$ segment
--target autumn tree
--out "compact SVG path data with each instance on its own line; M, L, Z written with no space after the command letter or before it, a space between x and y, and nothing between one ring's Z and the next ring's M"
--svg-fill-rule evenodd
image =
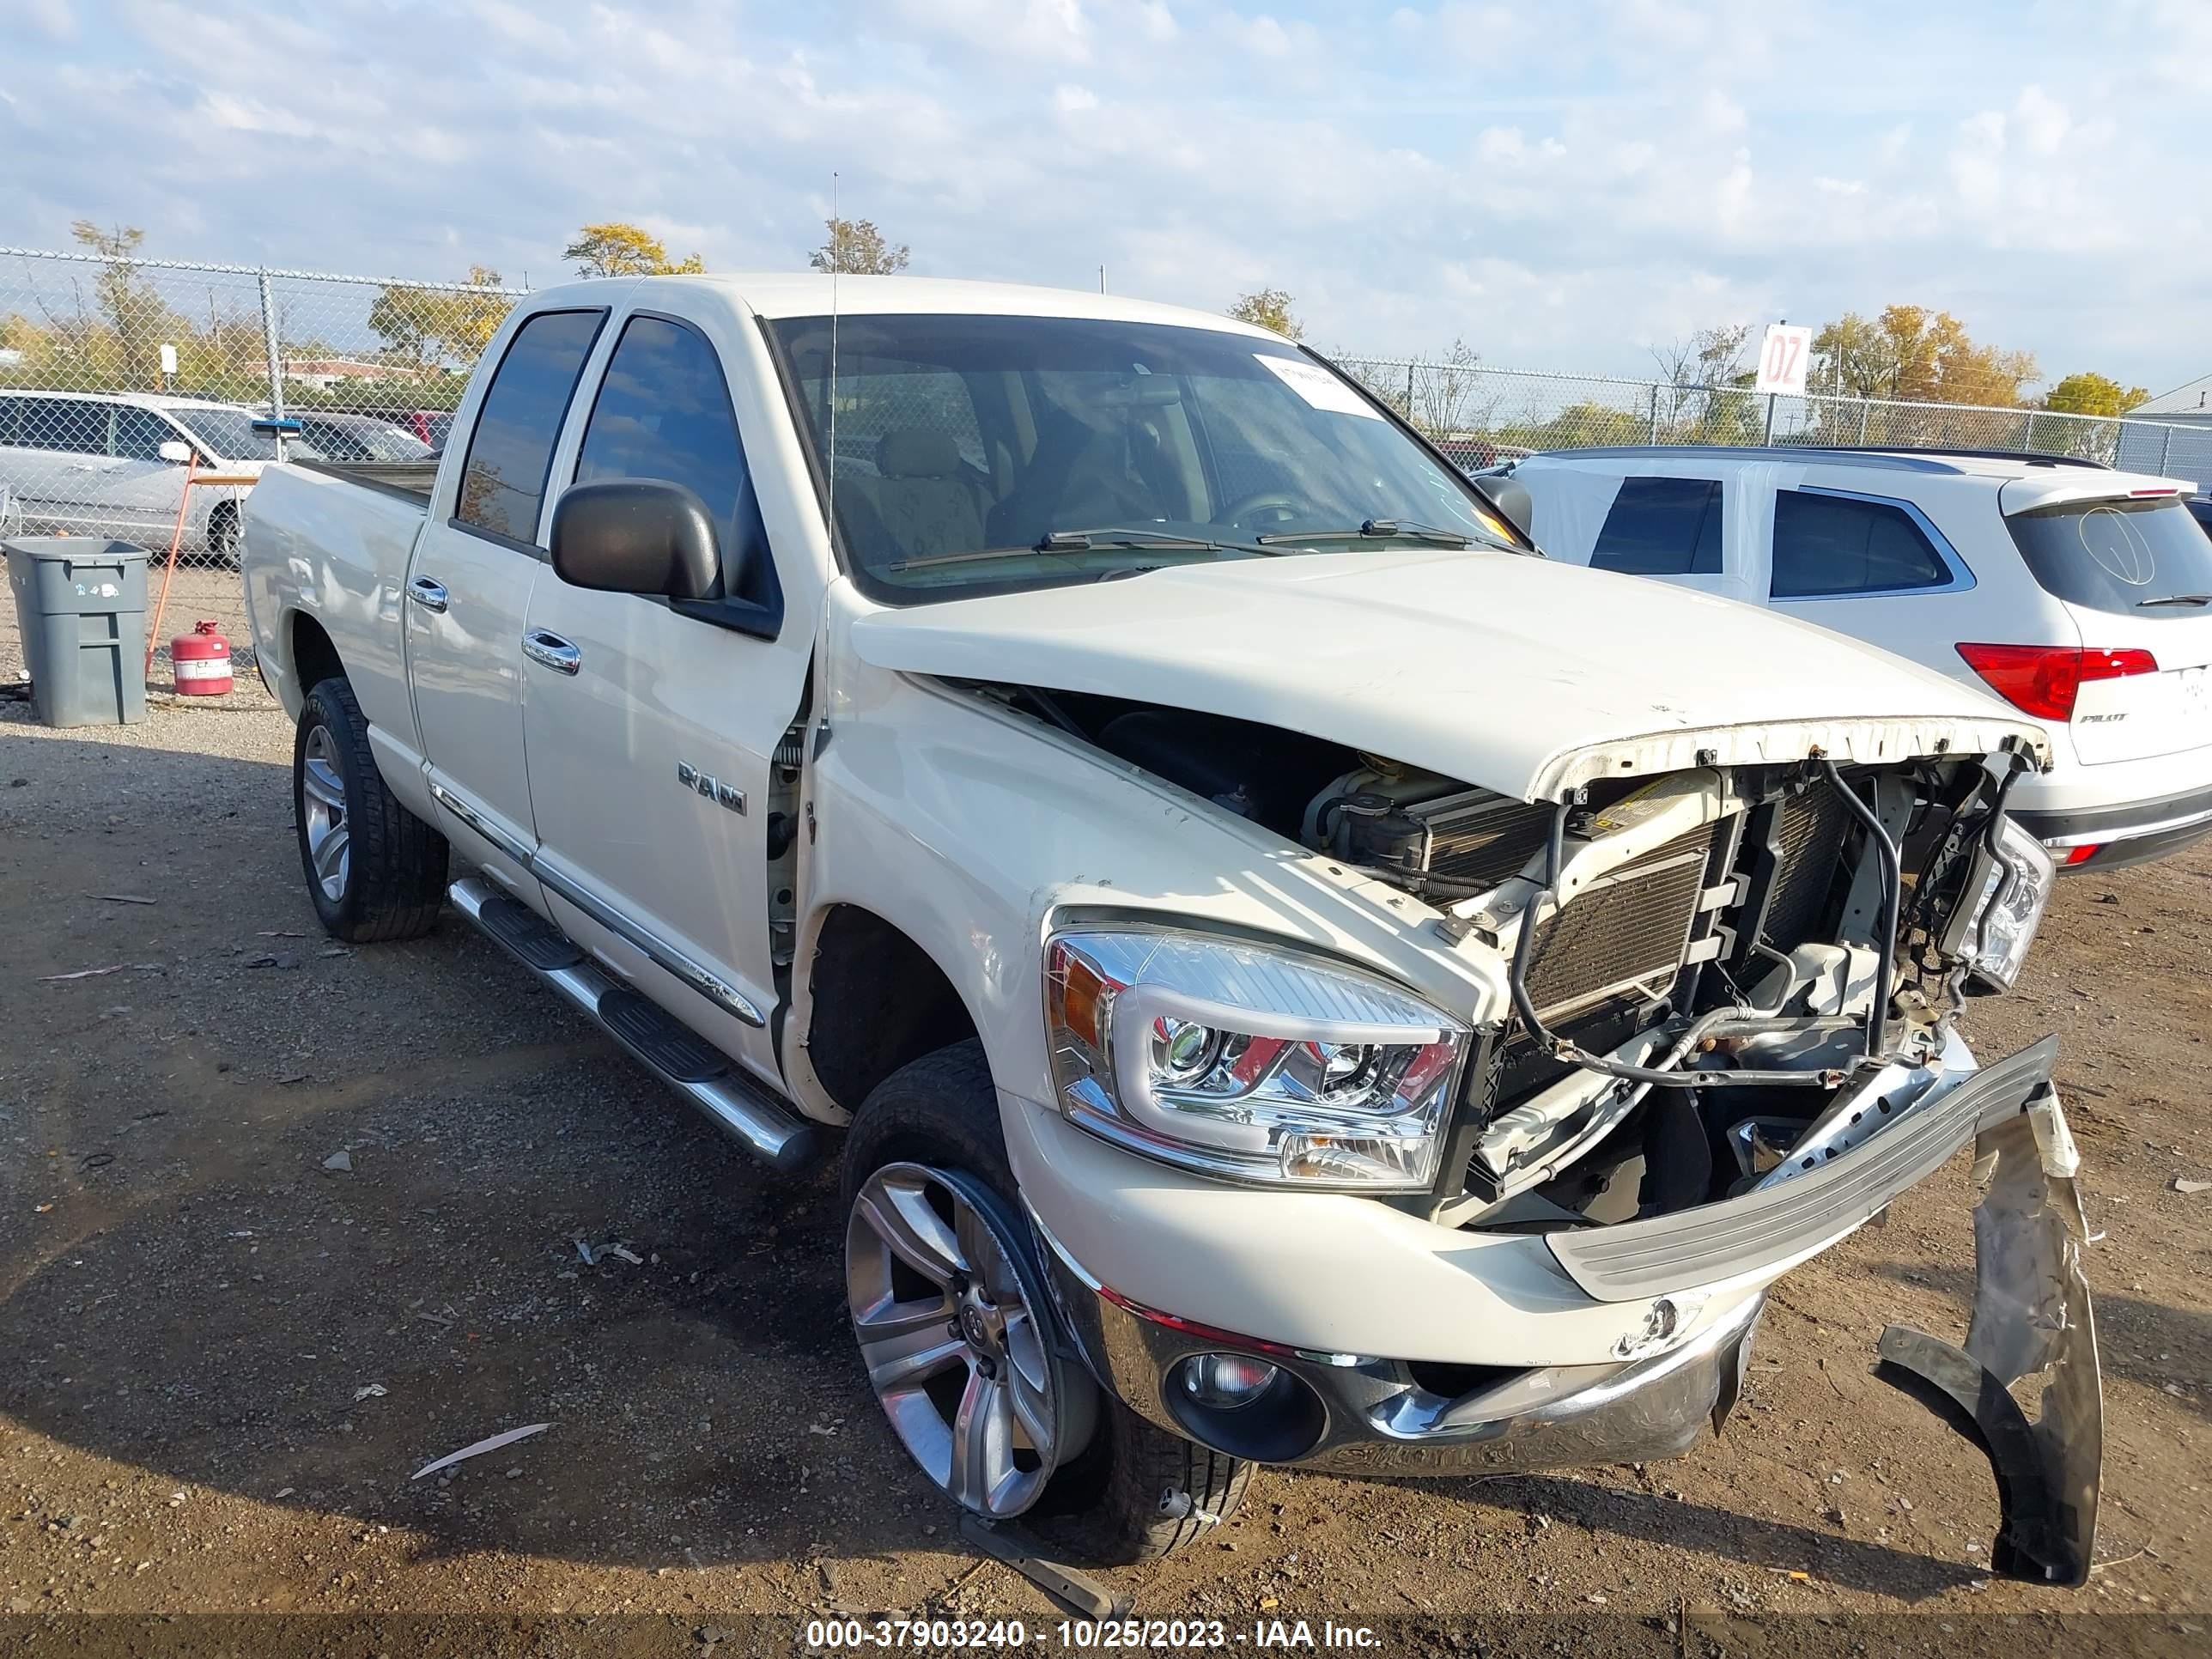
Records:
M2032 354L2000 349L1972 341L1962 322L1951 313L1910 305L1891 305L1872 320L1850 312L1817 331L1813 342L1816 388L1863 398L1885 398L1907 401L2017 406L2023 387L2038 379L2040 372Z
M2148 399L2150 393L2142 386L2124 387L2118 382L2096 373L2075 373L2066 375L2051 386L2041 405L2051 411L2111 417L2122 416Z
M1757 441L1756 403L1739 391L1752 385L1753 372L1745 361L1751 337L1749 323L1734 323L1700 328L1685 339L1649 348L1664 383L1656 392L1657 404L1647 422L1656 427L1658 439L1676 442L1724 443Z
M105 229L88 220L78 220L71 227L73 240L104 261L94 283L96 304L120 349L122 375L126 385L158 385L158 345L170 313L150 283L143 280L136 256L145 238L143 228L117 225Z
M1226 314L1233 319L1273 331L1294 341L1303 337L1303 326L1291 313L1292 296L1285 290L1269 287L1240 295L1227 309Z
M809 263L813 270L848 274L891 275L906 270L910 258L907 245L890 245L872 221L832 217L824 221L828 240L810 255Z
M575 261L579 277L703 273L706 268L701 256L695 252L680 261L671 261L664 243L637 225L619 221L585 225L563 252L562 258Z
M369 310L368 323L393 353L423 368L448 358L470 366L481 356L515 301L501 291L502 277L495 270L472 265L466 286L445 289L400 283L382 288Z

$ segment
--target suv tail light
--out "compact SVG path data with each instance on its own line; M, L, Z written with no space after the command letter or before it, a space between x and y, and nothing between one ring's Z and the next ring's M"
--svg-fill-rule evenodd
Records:
M2081 683L2158 672L2154 654L2142 648L2110 649L1960 642L1956 648L1966 663L1997 693L2026 714L2061 722L2070 720Z

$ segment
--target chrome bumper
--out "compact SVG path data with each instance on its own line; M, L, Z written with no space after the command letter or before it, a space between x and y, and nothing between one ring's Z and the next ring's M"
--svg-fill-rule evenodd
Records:
M1232 1455L1286 1466L1361 1475L1435 1475L1526 1472L1664 1459L1685 1454L1721 1425L1736 1402L1764 1296L1753 1297L1674 1349L1645 1358L1610 1364L1491 1371L1463 1392L1447 1396L1424 1386L1407 1361L1282 1348L1137 1310L1107 1292L1039 1225L1037 1229L1060 1310L1092 1371L1124 1403L1160 1428ZM1280 1413L1267 1422L1237 1413L1204 1413L1171 1387L1175 1366L1191 1354L1256 1347L1305 1389L1310 1406L1285 1423Z

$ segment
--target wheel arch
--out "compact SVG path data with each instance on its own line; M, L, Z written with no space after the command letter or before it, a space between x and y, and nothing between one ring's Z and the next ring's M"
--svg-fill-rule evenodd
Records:
M295 702L302 702L313 687L325 678L344 677L346 671L337 647L319 620L306 611L294 610L288 616L283 634L287 668L295 690Z
M785 1042L785 1067L788 1080L809 1115L833 1123L846 1123L878 1083L914 1060L983 1035L983 1027L954 975L906 929L871 908L849 901L825 902L807 917L794 960L793 1001Z

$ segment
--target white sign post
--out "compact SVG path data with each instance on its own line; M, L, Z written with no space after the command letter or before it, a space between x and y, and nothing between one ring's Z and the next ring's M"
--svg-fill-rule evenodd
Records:
M163 388L165 392L178 372L178 354L173 343L164 343L159 346L159 360L161 371L163 377Z
M1806 392L1813 330L1808 326L1778 323L1767 326L1761 348L1753 389L1768 396L1765 441L1772 443L1777 396L1802 397Z

